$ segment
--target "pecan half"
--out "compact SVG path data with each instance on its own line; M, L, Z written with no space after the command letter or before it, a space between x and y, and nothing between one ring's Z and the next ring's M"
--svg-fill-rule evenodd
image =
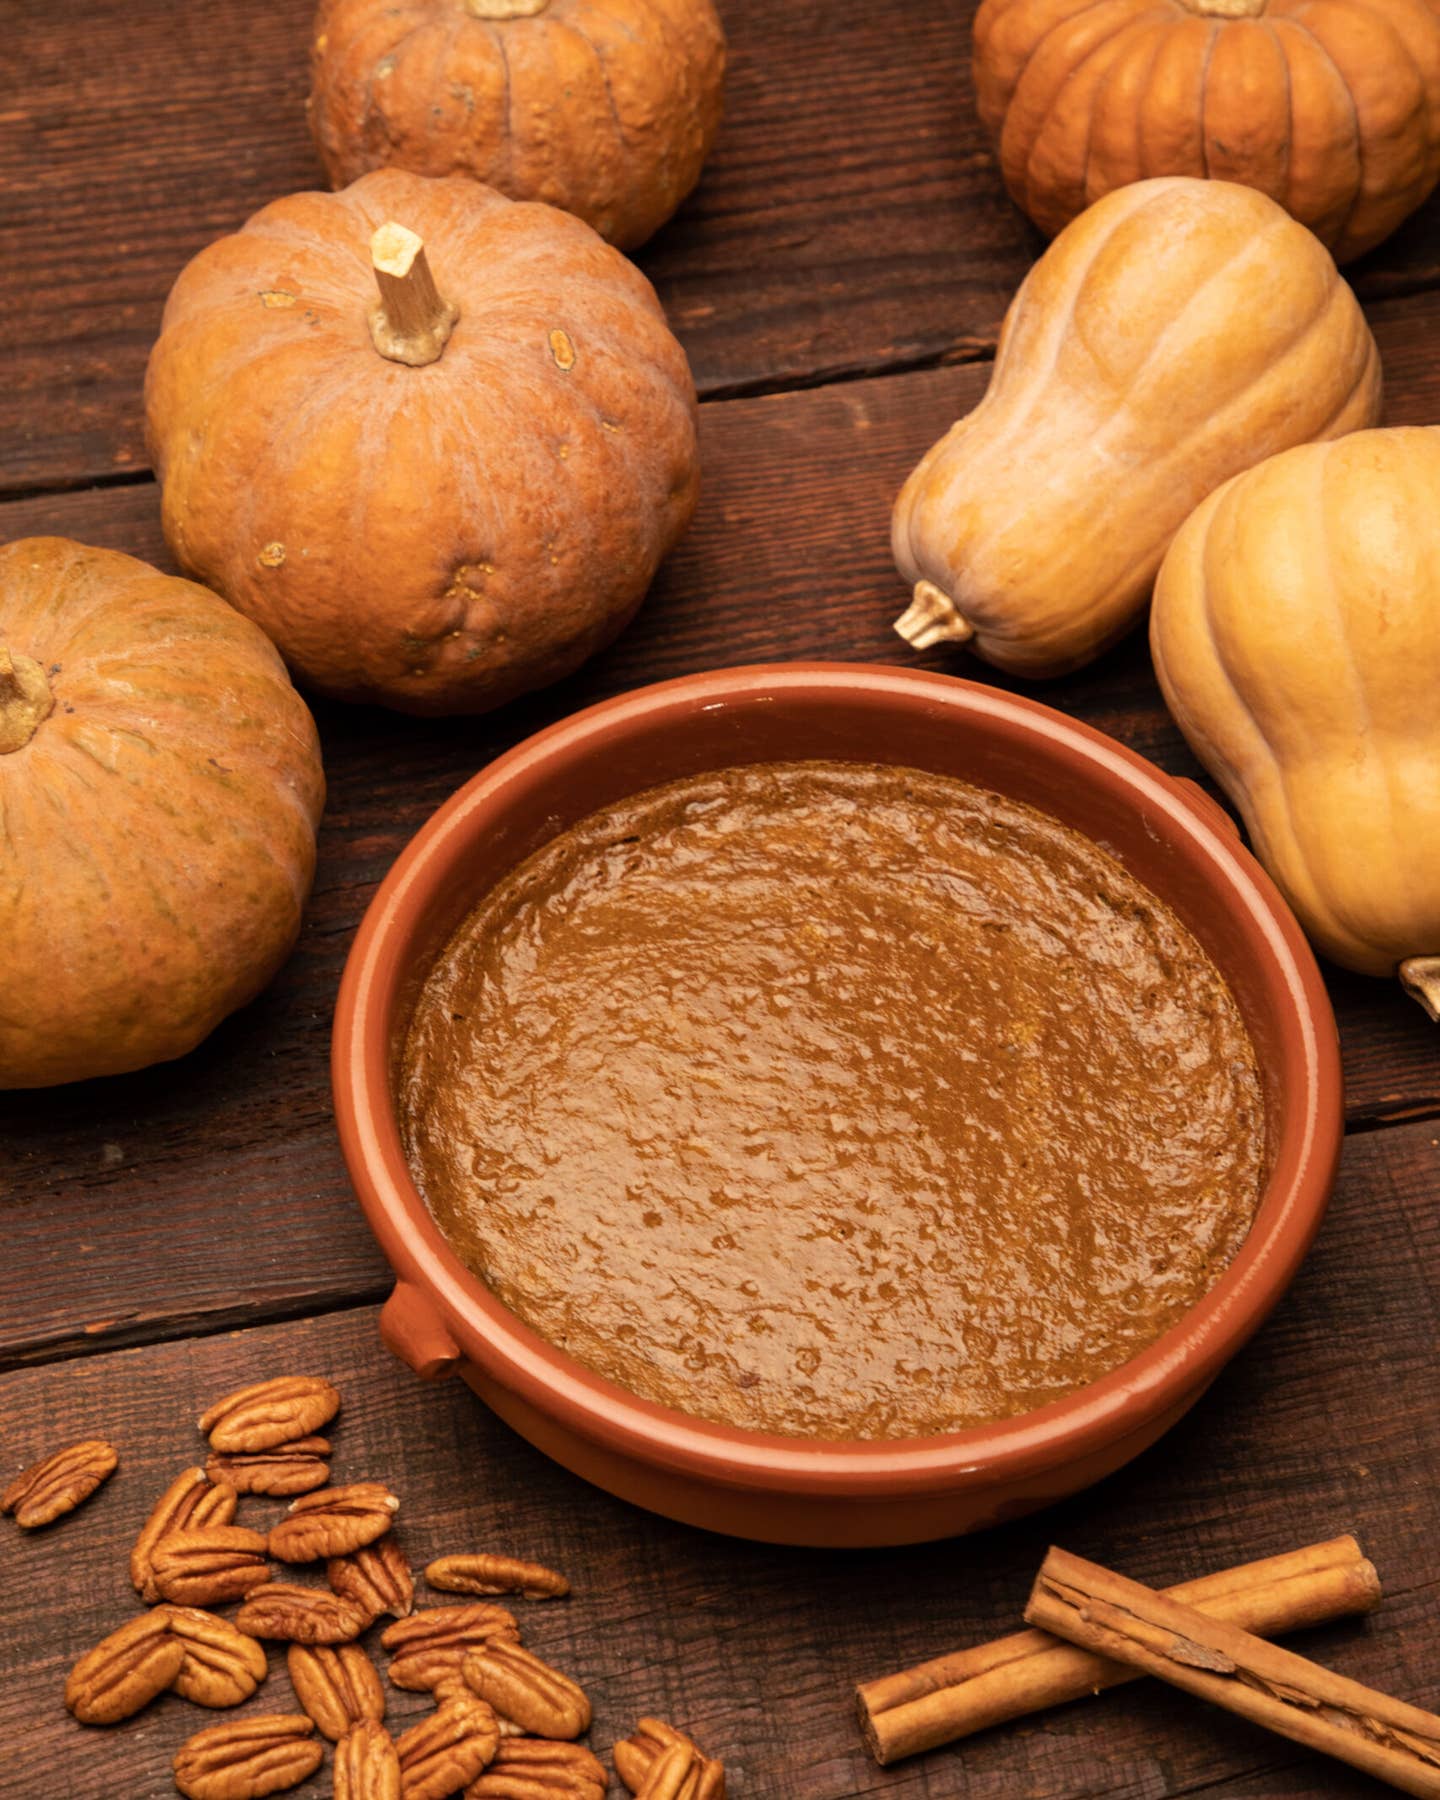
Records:
M341 1739L336 1749L333 1772L333 1800L402 1800L402 1774L398 1754L390 1734L377 1720L369 1719L358 1724Z
M313 1739L313 1723L303 1715L254 1715L201 1730L183 1744L173 1759L175 1785L188 1800L254 1800L298 1785L317 1771L324 1757L323 1745Z
M324 1437L310 1436L269 1448L246 1452L212 1452L206 1462L206 1472L212 1481L227 1481L240 1493L287 1496L305 1493L324 1486L329 1480L330 1441Z
M496 1641L465 1657L461 1673L471 1689L499 1712L523 1726L532 1736L567 1739L581 1735L591 1724L591 1706L580 1686L516 1642Z
M392 1655L388 1677L395 1686L411 1691L432 1689L447 1676L460 1676L465 1658L472 1651L500 1639L518 1640L519 1633L513 1614L498 1606L478 1602L466 1605L421 1609L385 1629L380 1642Z
M490 1706L472 1696L465 1698L456 1696L406 1731L395 1743L402 1771L403 1800L445 1800L476 1779L493 1758L499 1745L499 1735Z
M27 1530L41 1527L68 1513L90 1496L114 1471L119 1461L115 1449L105 1440L84 1440L56 1451L20 1473L0 1496L0 1514L14 1514L17 1525Z
M660 1752L651 1762L640 1787L636 1791L636 1800L697 1800L704 1758L691 1744L677 1742Z
M171 1686L184 1663L186 1646L170 1632L168 1619L159 1613L146 1613L108 1636L76 1662L65 1684L65 1704L76 1719L85 1724L108 1725L129 1717Z
M372 1543L388 1532L401 1502L380 1483L364 1482L323 1489L292 1501L287 1516L272 1528L269 1535L270 1554L280 1560L299 1564L323 1558L339 1558Z
M437 1590L485 1595L515 1593L530 1599L566 1596L570 1591L570 1584L564 1576L542 1565L506 1556L487 1554L443 1556L427 1566L424 1579Z
M214 1606L241 1599L272 1577L266 1557L266 1539L262 1534L236 1525L213 1525L170 1532L155 1548L152 1558L152 1584L162 1599L189 1606Z
M152 1603L160 1598L153 1579L153 1555L158 1544L173 1531L212 1525L229 1525L233 1520L237 1503L237 1491L228 1483L212 1483L198 1466L183 1472L158 1500L140 1533L130 1557L130 1577L136 1592L145 1600Z
M326 1590L289 1583L271 1582L251 1593L236 1616L236 1627L252 1636L309 1644L333 1645L357 1639L370 1623L365 1611L350 1600Z
M693 1786L682 1788L686 1800L725 1800L725 1782L723 1764L706 1756L688 1735L664 1721L648 1717L639 1720L636 1733L615 1745L613 1753L617 1774L633 1795L643 1791L652 1767L664 1753L680 1745L692 1752Z
M605 1768L589 1750L579 1744L521 1737L502 1739L493 1761L465 1793L465 1800L604 1800L608 1785Z
M287 1654L288 1675L300 1704L326 1738L339 1743L360 1721L384 1721L386 1704L380 1677L367 1653L357 1644L350 1643L337 1648L292 1644Z
M328 1381L317 1377L282 1377L237 1389L211 1406L198 1420L198 1429L208 1436L213 1449L223 1452L253 1452L307 1437L328 1423L340 1408L340 1394Z
M183 1643L185 1658L171 1685L174 1691L190 1702L214 1709L235 1706L250 1698L268 1675L268 1661L263 1645L221 1617L190 1606L168 1605L156 1608L156 1616L166 1617L171 1633Z
M367 1609L372 1620L387 1612L401 1619L413 1611L414 1582L408 1558L393 1534L387 1534L371 1545L363 1547L349 1556L333 1558L327 1563L326 1576L333 1591L346 1596Z

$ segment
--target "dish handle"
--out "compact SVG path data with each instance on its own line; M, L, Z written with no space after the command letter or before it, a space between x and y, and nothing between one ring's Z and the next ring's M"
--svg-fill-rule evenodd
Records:
M452 1372L461 1359L461 1351L421 1290L404 1280L397 1282L381 1310L379 1325L380 1336L387 1348L417 1374L427 1380L439 1379Z

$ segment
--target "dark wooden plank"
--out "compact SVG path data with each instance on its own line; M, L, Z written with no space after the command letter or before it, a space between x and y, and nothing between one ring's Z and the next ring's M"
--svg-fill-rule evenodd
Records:
M10 1245L0 1273L0 1360L41 1357L219 1323L246 1323L379 1294L384 1273L349 1196L331 1127L326 1064L330 1010L351 931L393 856L439 801L495 754L541 724L603 695L703 667L806 656L921 664L984 677L984 667L966 658L914 657L888 627L901 599L888 551L888 506L907 467L947 422L979 396L986 372L960 367L704 408L705 489L699 519L631 632L578 678L488 720L425 722L330 706L319 712L331 787L316 891L299 950L271 991L182 1063L78 1089L0 1096L0 1130L9 1150L0 1178ZM1332 984L1344 1038L1351 1116L1358 1123L1440 1107L1440 1071L1433 1028L1387 984L1337 975ZM1160 703L1140 636L1086 672L1038 692L1178 772L1199 773ZM52 530L166 561L149 483L14 502L0 509L0 537ZM1440 297L1389 302L1375 314L1397 382L1392 417L1421 418L1439 383L1423 346Z
M721 0L733 46L726 124L699 193L639 258L658 286L706 393L729 393L990 352L1006 303L1042 241L1006 198L974 109L969 69L969 5L913 0L898 13L857 0ZM81 13L43 0L15 0L6 15L6 106L0 114L0 314L6 318L7 379L0 490L71 485L144 466L139 394L145 358L170 284L190 255L278 194L320 183L302 118L310 7L249 0L205 11L156 0L95 0ZM1354 272L1363 292L1397 291L1440 281L1440 202L1435 202Z
M1440 1146L1432 1127L1412 1125L1351 1140L1335 1206L1318 1246L1277 1315L1185 1421L1129 1470L1039 1518L945 1546L841 1555L736 1544L645 1516L567 1476L509 1434L457 1382L429 1390L378 1350L373 1309L121 1353L15 1373L0 1380L0 1476L62 1440L107 1433L121 1450L121 1470L91 1505L52 1530L20 1540L0 1521L0 1732L14 1793L62 1791L72 1800L161 1800L175 1744L210 1719L171 1699L129 1726L90 1732L66 1719L58 1696L70 1660L133 1613L124 1557L155 1492L201 1448L192 1423L204 1403L237 1382L283 1372L323 1371L339 1382L347 1404L336 1429L337 1475L388 1478L402 1496L401 1535L417 1562L454 1547L493 1546L534 1554L571 1574L574 1599L523 1610L529 1641L581 1679L596 1703L595 1745L604 1753L640 1712L655 1711L691 1727L730 1767L733 1792L760 1800L832 1800L866 1794L965 1795L968 1800L1160 1800L1210 1789L1252 1800L1361 1800L1369 1785L1171 1692L1130 1690L993 1733L881 1774L863 1755L849 1705L852 1682L1011 1628L1047 1543L1054 1541L1159 1582L1354 1529L1378 1564L1388 1597L1375 1619L1308 1634L1297 1643L1356 1678L1433 1708L1440 1700L1440 1568L1431 1501L1440 1473L1432 1400L1439 1374ZM279 1660L259 1707L289 1706ZM266 1522L275 1504L248 1500L245 1515ZM410 1717L414 1699L397 1695L394 1717Z

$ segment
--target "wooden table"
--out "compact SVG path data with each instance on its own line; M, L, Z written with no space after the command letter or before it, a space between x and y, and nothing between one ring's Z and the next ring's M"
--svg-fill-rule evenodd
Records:
M643 681L722 664L814 655L987 671L909 652L888 628L903 598L887 553L888 506L904 472L940 430L982 394L1001 316L1040 242L1007 201L971 103L967 8L944 0L726 0L732 50L727 125L698 195L641 256L691 357L702 396L704 491L699 516L634 627L578 678L493 718L436 722L321 706L330 791L318 879L301 945L272 990L184 1062L86 1087L0 1097L0 1466L5 1474L61 1441L102 1432L121 1447L120 1474L64 1525L27 1539L0 1528L0 1793L114 1800L167 1796L172 1749L208 1718L170 1698L118 1731L85 1731L63 1713L60 1686L73 1656L133 1613L124 1555L156 1492L200 1451L192 1421L204 1403L240 1380L314 1369L344 1388L336 1473L390 1477L404 1497L404 1538L417 1560L457 1546L515 1547L569 1571L576 1597L532 1614L531 1638L593 1694L602 1752L645 1710L676 1718L729 1764L734 1794L828 1800L873 1793L1023 1800L1364 1796L1372 1785L1175 1694L1127 1690L881 1773L864 1755L850 1709L852 1682L1011 1627L1047 1541L1164 1581L1355 1528L1377 1561L1388 1592L1381 1614L1304 1640L1350 1674L1434 1708L1440 1701L1440 1287L1440 1037L1394 988L1335 975L1351 1121L1342 1178L1320 1243L1273 1321L1185 1421L1128 1470L1041 1518L938 1547L837 1556L736 1544L647 1517L567 1476L508 1433L458 1383L426 1388L379 1347L374 1324L387 1273L349 1193L333 1134L326 1064L330 1012L350 935L381 874L427 813L493 755L550 719ZM140 377L168 286L189 255L276 194L320 183L302 118L309 7L258 0L195 8L148 0L7 0L0 139L1 537L58 531L167 563L141 434ZM1383 349L1391 423L1440 419L1440 204L1433 203L1352 273ZM1043 695L1177 772L1198 773L1160 703L1141 637ZM287 1679L277 1667L262 1705L289 1707Z

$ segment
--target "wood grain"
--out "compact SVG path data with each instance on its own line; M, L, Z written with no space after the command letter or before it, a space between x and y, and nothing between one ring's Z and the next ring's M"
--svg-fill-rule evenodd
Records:
M966 657L914 656L889 628L902 598L888 552L888 506L907 468L939 431L983 392L985 370L963 366L702 408L704 490L698 520L630 633L579 677L487 720L419 721L368 709L319 708L330 789L317 884L299 949L270 991L182 1063L83 1087L0 1097L0 1133L8 1147L0 1188L11 1240L0 1276L0 1364L283 1316L380 1295L385 1272L353 1208L332 1131L327 1074L329 1018L348 941L372 891L398 850L442 799L504 747L576 706L649 681L717 665L809 656L919 664L993 680L993 673ZM1440 1065L1433 1026L1389 984L1332 973L1331 986L1343 1035L1351 1121L1361 1124L1440 1111ZM1115 735L1173 772L1200 773L1164 711L1140 634L1088 671L1032 692ZM0 508L0 537L53 530L167 563L150 483L16 501ZM1393 380L1392 419L1440 417L1440 378L1425 349L1440 296L1422 295L1372 309ZM246 1209L243 1234L225 1228L236 1206Z
M732 48L725 125L700 188L673 223L639 254L691 356L702 393L730 394L991 353L1004 308L1042 241L1007 199L974 107L969 67L969 5L911 0L898 12L858 0L721 0ZM93 0L84 10L46 0L11 0L5 11L6 102L0 112L0 313L6 320L5 430L0 436L0 491L65 486L145 466L139 399L144 366L168 288L189 256L279 194L322 184L303 118L311 6L242 0L221 8L176 7L170 0ZM1434 202L1351 273L1363 294L1408 291L1440 282L1440 202Z
M403 1499L398 1528L416 1565L445 1551L482 1547L529 1555L567 1573L574 1598L520 1609L531 1643L582 1682L596 1704L595 1746L604 1754L642 1711L672 1717L728 1762L736 1795L774 1800L835 1800L840 1794L965 1795L967 1800L1161 1800L1200 1791L1360 1800L1367 1787L1173 1695L1130 1691L1058 1711L882 1773L867 1761L850 1708L853 1682L1012 1627L1048 1542L1057 1541L1151 1582L1164 1582L1353 1529L1379 1567L1387 1598L1373 1620L1303 1635L1296 1645L1360 1680L1431 1706L1440 1697L1437 1548L1431 1500L1440 1472L1429 1399L1440 1376L1440 1218L1433 1205L1440 1155L1434 1127L1411 1125L1354 1139L1332 1217L1287 1300L1186 1420L1127 1471L1039 1518L945 1546L848 1554L804 1553L729 1542L655 1519L599 1494L520 1443L456 1382L428 1388L379 1350L373 1309L95 1357L0 1377L0 1477L64 1439L103 1432L118 1445L122 1465L105 1491L65 1523L27 1538L0 1531L0 1732L15 1793L49 1791L60 1768L68 1800L157 1800L168 1791L168 1755L203 1719L173 1699L117 1731L86 1731L64 1717L58 1692L70 1659L132 1613L124 1557L154 1495L201 1447L192 1423L204 1405L234 1384L278 1373L325 1373L340 1385L346 1402L333 1430L339 1479L387 1478ZM288 1706L286 1679L278 1660L256 1707ZM277 1503L246 1500L244 1517L268 1522ZM396 1695L394 1717L408 1717L414 1699Z

